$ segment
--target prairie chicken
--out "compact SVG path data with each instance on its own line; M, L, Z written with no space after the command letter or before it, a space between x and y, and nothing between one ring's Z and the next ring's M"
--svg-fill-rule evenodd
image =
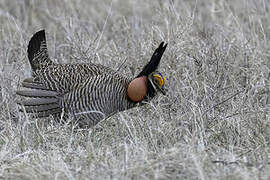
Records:
M45 30L42 30L33 35L28 46L28 57L32 71L32 77L24 80L21 85L27 89L16 91L17 95L25 97L19 104L24 106L26 112L35 114L37 118L52 116L59 117L64 114L73 117L81 125L93 126L102 120L118 112L123 111L141 105L150 100L159 92L165 93L165 89L166 79L159 73L155 73L167 45L163 41L155 51L150 61L142 70L136 78L129 78L124 76L119 72L104 66L90 63L80 64L55 64L49 57L46 43Z

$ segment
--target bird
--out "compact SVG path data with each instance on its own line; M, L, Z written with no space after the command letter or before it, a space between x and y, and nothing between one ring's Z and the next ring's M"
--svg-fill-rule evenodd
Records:
M100 64L88 63L73 63L59 64L51 60L47 49L45 29L35 32L29 42L27 52L31 68L32 74L30 78L24 79L21 83L21 88L15 92L22 99L18 102L21 111L32 114L37 118L50 117L48 116L74 118L79 125L86 126L94 126L104 119L106 119L119 112L127 110L137 106L143 106L159 93L166 94L166 78L157 70L162 56L167 46L163 41L154 52L149 62L144 66L139 74L135 77L128 77L113 69Z

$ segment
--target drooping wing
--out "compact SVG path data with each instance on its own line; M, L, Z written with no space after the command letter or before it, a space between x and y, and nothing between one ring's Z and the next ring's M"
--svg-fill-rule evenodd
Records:
M115 113L132 107L133 103L127 100L126 90L129 80L118 75L113 76L103 75L99 75L97 76L93 76L88 79L86 84L82 85L66 94L63 97L60 104L72 114L73 114L76 119L80 121L80 124L86 124L91 126L96 124L103 119Z

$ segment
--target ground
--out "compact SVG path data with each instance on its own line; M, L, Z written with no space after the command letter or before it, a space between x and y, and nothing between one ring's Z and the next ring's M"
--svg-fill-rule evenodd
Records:
M270 102L270 17L270 1L262 0L239 0L235 1L217 0L153 0L74 0L64 1L44 0L40 1L22 0L0 0L0 7L0 170L0 179L204 179L270 179L270 118L269 114ZM102 64L120 71L127 76L134 77L149 60L155 48L163 41L169 44L161 61L159 69L167 78L167 92L165 96L161 94L144 106L119 113L91 128L81 129L74 124L66 124L55 122L54 117L38 119L19 111L16 102L19 98L14 94L20 87L21 80L32 75L27 57L27 45L32 35L42 29L46 30L49 53L54 61L60 63L91 62Z

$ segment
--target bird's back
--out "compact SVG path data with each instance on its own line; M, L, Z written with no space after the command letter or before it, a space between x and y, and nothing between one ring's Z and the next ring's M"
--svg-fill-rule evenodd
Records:
M96 76L103 74L110 76L112 76L117 73L113 70L105 66L91 63L79 64L57 64L53 63L50 65L42 68L35 71L33 77L34 77L33 81L37 83L41 83L45 88L55 91L59 93L65 93L70 91L77 86L81 86L83 84L87 82L85 81L91 77Z
M115 73L114 75L103 74L89 77L82 85L78 86L69 92L65 93L61 101L61 106L65 108L69 112L76 118L78 119L81 124L96 124L101 120L121 111L134 107L137 104L129 100L126 93L128 85L130 81L126 78L123 78L120 74Z

